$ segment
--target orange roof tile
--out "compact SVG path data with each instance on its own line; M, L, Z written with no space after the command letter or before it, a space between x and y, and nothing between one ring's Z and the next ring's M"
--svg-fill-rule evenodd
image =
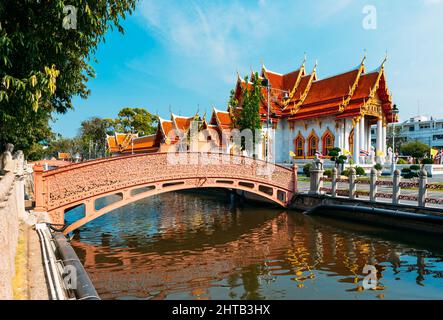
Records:
M189 128L191 123L194 119L194 117L187 117L177 116L173 114L172 115L172 121L173 121L176 128L183 131L187 131Z
M319 80L313 82L306 98L302 105L308 105L314 103L318 103L324 101L335 99L341 99L347 96L351 87L352 87L356 80L360 70L356 69L354 70L325 79Z

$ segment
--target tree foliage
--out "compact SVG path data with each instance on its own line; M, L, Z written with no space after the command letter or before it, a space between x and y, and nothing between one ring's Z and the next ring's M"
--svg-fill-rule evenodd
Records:
M330 158L330 160L335 162L335 165L337 168L345 163L347 159L347 156L341 154L341 148L336 147L331 149L330 148L328 155Z
M421 159L425 157L428 152L429 154L430 147L426 144L422 142L418 141L411 141L406 143L404 143L401 147L400 151L401 150L402 154L406 156L410 156L416 159Z
M41 1L23 0L2 0L0 6L0 144L3 145L8 142L14 143L17 149L22 149L26 153L39 141L50 138L51 134L48 123L53 113L64 113L73 107L72 96L88 97L89 92L87 85L87 80L95 75L90 63L94 58L98 44L103 41L106 31L115 27L121 32L124 31L118 20L133 12L137 0L113 0L93 1L73 0L68 3L77 9L76 17L77 21L75 29L64 29L63 20L67 14L63 12L66 3L62 0Z
M156 129L155 123L157 120L155 116L154 116L144 108L130 108L126 107L121 109L116 120L114 120L114 127L115 131L127 133L130 132L139 134L139 136L145 135L149 135L155 133Z
M259 80L258 73L255 74L252 80L251 86L247 87L243 91L242 96L241 107L242 107L240 119L239 118L237 124L240 130L249 129L253 131L257 130L261 128L261 120L259 112L260 103L261 99L261 84ZM245 80L248 84L248 78L246 75Z

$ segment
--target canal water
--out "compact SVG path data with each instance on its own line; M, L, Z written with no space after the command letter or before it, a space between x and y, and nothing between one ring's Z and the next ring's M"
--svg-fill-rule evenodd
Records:
M72 244L83 263L101 297L108 299L443 299L443 243L440 239L416 234L336 221L268 207L247 205L232 207L227 196L215 196L190 193L168 193L139 201L105 215L81 228L74 236ZM377 272L377 282L372 284L373 289L368 289L363 270L366 265L374 266ZM76 213L71 212L68 219L75 219Z

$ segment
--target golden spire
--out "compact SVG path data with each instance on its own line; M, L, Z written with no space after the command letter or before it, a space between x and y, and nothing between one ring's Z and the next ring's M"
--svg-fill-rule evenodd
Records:
M304 56L302 64L302 67L305 67L305 64L307 60L307 55L305 51Z
M364 64L367 57L367 52L365 48L364 51L364 55L361 62L361 65L365 65Z
M383 69L386 62L388 58L388 51L386 50L384 59L381 65L381 69Z

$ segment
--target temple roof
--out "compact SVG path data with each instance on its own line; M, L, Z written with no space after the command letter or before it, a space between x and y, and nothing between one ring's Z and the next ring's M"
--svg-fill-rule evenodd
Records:
M213 111L211 118L210 125L214 125L218 126L222 129L228 129L232 128L232 121L230 113L228 111L224 111L218 110L214 106Z
M384 76L384 65L386 58L377 70L366 74L364 62L366 58L365 56L357 67L349 71L322 79L317 79L316 71L317 63L311 74L306 74L304 64L297 70L287 74L281 74L268 70L263 66L261 75L269 80L271 86L270 105L270 117L274 122L283 117L287 117L291 120L303 119L335 115L337 118L358 116L362 108L368 100L376 96L379 102L383 107L383 112L389 121L394 119L389 115L392 107L391 99ZM266 120L268 103L267 88L262 88L262 102L260 106L260 112L262 119ZM236 97L240 97L240 92L251 85L242 80L237 85Z

